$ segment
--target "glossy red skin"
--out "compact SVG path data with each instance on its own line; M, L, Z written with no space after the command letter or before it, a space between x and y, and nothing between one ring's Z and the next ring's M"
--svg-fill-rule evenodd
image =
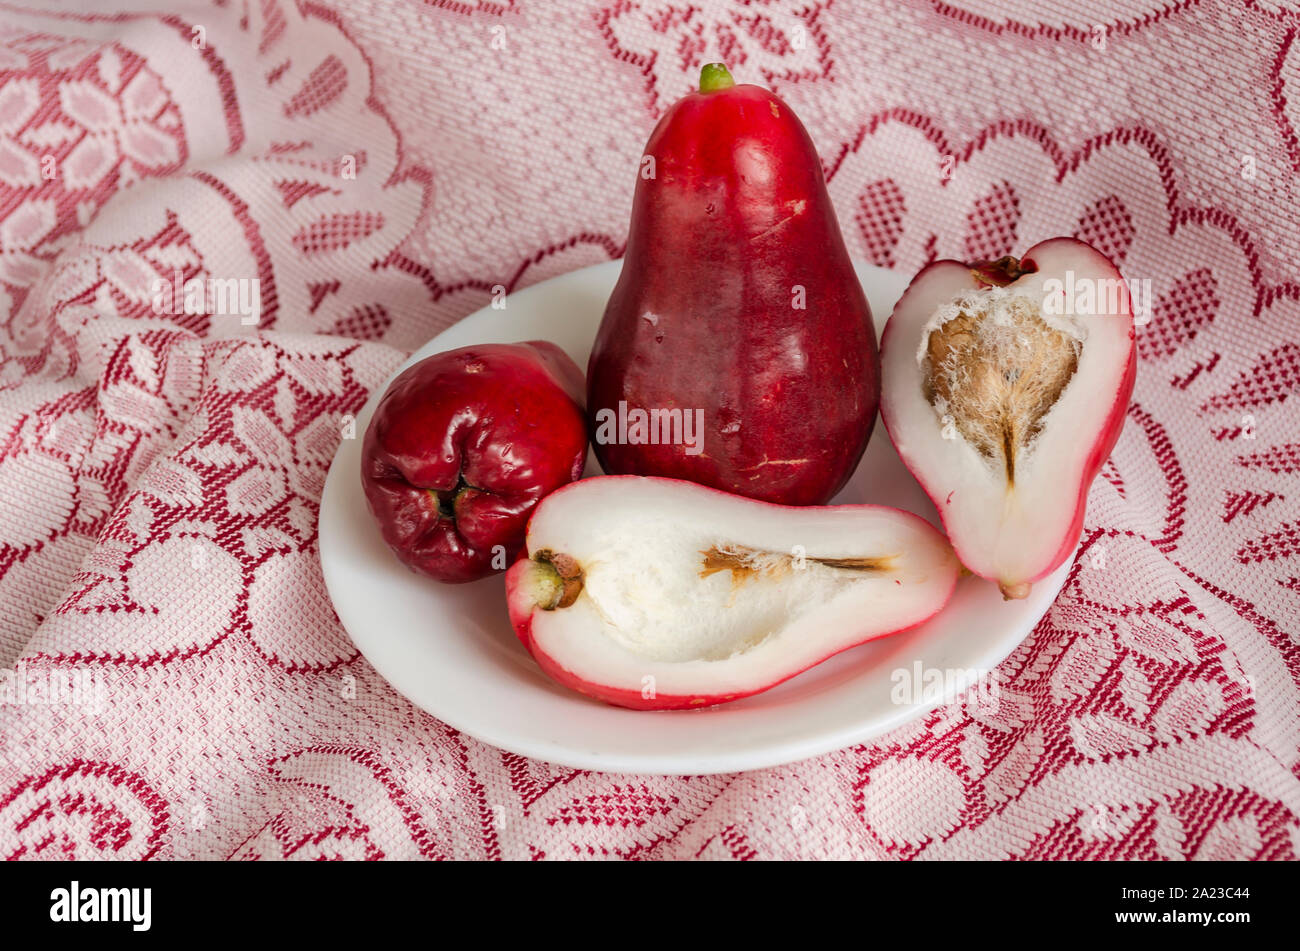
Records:
M658 693L652 698L645 698L640 691L592 682L575 674L537 646L532 636L532 619L541 608L528 603L529 597L520 591L521 581L529 560L529 552L525 550L507 572L505 580L507 608L512 627L521 642L545 673L559 684L592 698L616 706L639 710L666 710L697 709L729 702L764 692L826 661L831 657L867 642L913 630L937 615L948 604L956 585L957 575L944 598L935 605L934 611L913 625L836 648L821 658L803 667L782 675L768 684L753 690L727 694L705 694L677 695ZM850 506L831 506L830 508L846 508Z
M599 409L627 408L704 410L703 452L692 457L681 445L595 445L605 472L680 478L757 499L791 505L825 504L851 476L869 439L879 401L879 360L869 308L844 245L813 143L791 109L770 91L749 84L686 96L670 109L652 133L645 153L655 157L655 179L638 179L625 261L602 321L588 367L588 412L595 435ZM806 309L792 309L794 285L805 287Z
M1062 539L1052 560L1031 577L1023 580L1028 583L1038 582L1057 569L1072 554L1080 539L1090 486L1111 453L1122 431L1136 377L1137 357L1134 328L1130 333L1131 346L1124 376L1107 410L1104 423L1087 457L1084 476L1078 487L1070 529ZM1071 242L1084 245L1106 260L1118 277L1119 270L1108 257L1091 245L1074 238L1055 238L1042 241L1030 248L1019 261L1028 270L1034 263L1034 254L1048 244L1060 242ZM912 278L903 298L931 268L955 265L969 267L967 263L946 259L928 264ZM918 482L934 504L947 530L947 507L944 500L931 493L924 481L914 472ZM887 322L882 338L882 347L889 346L890 326ZM887 414L881 414L884 425L892 440L893 434ZM904 457L903 462L912 471L910 463Z
M361 477L366 499L387 544L408 567L438 580L455 583L473 581L501 570L492 566L495 545L504 547L506 564L522 549L527 519L541 497L582 475L587 449L581 371L562 350L546 341L517 344L489 344L462 348L431 356L407 369L394 380L376 410L363 439ZM430 490L452 494L462 482L466 485L454 496L452 517L443 516Z

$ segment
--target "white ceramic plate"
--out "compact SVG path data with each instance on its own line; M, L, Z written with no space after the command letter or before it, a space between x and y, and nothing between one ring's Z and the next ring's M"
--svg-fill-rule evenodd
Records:
M325 580L339 618L357 646L383 677L419 707L467 734L508 751L567 766L615 772L693 774L739 771L783 764L866 741L951 700L971 685L971 672L990 671L1020 643L1050 606L1068 573L1070 561L1021 601L1005 603L994 585L973 577L962 580L945 611L920 628L847 651L767 692L715 708L675 712L637 712L607 706L557 686L540 671L515 636L508 621L501 575L468 585L442 585L409 572L385 546L367 508L359 481L361 438L385 386L377 388L357 419L357 438L343 441L328 473L319 514L320 550ZM562 346L582 368L622 262L612 261L558 277L510 295L505 309L484 308L447 330L414 353L401 369L433 353L476 343L548 339ZM910 510L938 524L935 510L897 456L880 421L853 480L835 500L841 503L879 503ZM905 278L883 269L857 265L879 332L906 284ZM925 678L943 676L945 687L912 702L896 703L897 689L919 669ZM589 456L588 474L599 471Z

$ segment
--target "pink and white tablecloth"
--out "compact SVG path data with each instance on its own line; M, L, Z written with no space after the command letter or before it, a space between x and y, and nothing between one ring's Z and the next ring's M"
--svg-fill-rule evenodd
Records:
M1300 845L1300 13L1268 0L1105 0L1095 3L604 0L251 0L28 3L0 2L0 680L0 855L5 857L908 858L1296 858ZM711 60L777 90L804 119L817 145L852 253L909 274L934 257L997 257L1061 232L1090 240L1155 293L1126 431L1091 495L1082 551L1063 594L1029 639L1002 665L998 711L956 702L871 744L783 768L700 778L598 775L525 760L481 744L414 708L374 673L337 623L322 583L314 524L324 473L351 414L406 353L492 296L621 254L639 155L654 121ZM197 280L208 296L187 306L177 290Z

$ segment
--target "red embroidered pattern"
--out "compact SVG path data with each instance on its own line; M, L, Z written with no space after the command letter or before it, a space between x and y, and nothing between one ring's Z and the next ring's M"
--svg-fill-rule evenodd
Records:
M83 14L33 0L7 13L0 48L0 663L36 683L93 672L111 698L96 712L70 702L0 704L0 857L291 858L1296 858L1300 848L1300 452L1299 219L1300 16L1274 2L1112 0L1042 15L1005 0L866 5L829 0L584 0L558 5L479 0L214 3L196 20L156 13ZM997 710L964 699L858 749L737 777L611 777L527 761L464 737L406 703L362 660L334 617L319 571L315 516L326 469L351 415L407 350L507 290L621 254L637 158L656 119L710 60L726 59L739 79L772 85L809 126L852 253L908 275L935 257L997 257L1061 233L1096 244L1152 292L1128 426L1091 492L1082 548L1063 593L1035 631L1000 668ZM156 290L228 278L258 282L256 325Z

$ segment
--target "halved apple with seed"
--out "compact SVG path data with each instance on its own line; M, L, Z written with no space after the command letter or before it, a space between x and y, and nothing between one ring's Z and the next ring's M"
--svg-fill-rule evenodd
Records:
M787 507L751 500L679 480L611 475L574 483L544 498L529 521L525 552L506 574L509 614L516 633L546 673L562 684L612 704L643 709L691 708L725 702L763 691L848 648L919 624L940 611L953 592L960 566L941 533L917 515L879 506Z
M1055 238L1035 245L1021 257L974 264L945 260L928 265L913 279L886 325L882 341L882 418L899 454L937 506L954 549L971 572L998 582L1005 599L1024 598L1033 584L1060 566L1074 549L1080 536L1089 486L1110 453L1121 431L1135 378L1134 320L1128 287L1115 266L1095 248L1073 238Z

